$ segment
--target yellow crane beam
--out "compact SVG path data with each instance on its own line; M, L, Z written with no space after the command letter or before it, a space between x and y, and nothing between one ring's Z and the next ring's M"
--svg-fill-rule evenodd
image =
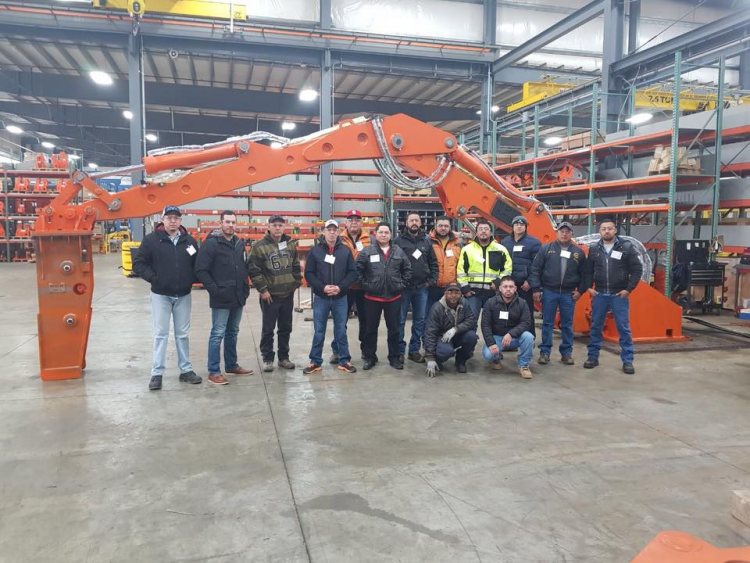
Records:
M222 19L245 20L247 16L247 10L245 2L239 2L203 0L93 0L92 6L96 8L127 11L132 15L142 15L146 13L158 13L174 15L198 17L214 19Z

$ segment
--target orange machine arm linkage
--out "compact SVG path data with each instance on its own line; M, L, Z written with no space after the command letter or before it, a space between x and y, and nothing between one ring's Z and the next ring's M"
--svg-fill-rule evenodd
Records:
M39 304L38 324L41 377L46 380L78 378L85 367L85 356L90 324L93 287L93 267L91 259L91 236L95 221L141 217L160 213L166 204L181 205L334 161L377 159L383 156L377 142L373 121L360 118L294 141L279 149L242 139L207 148L146 157L143 162L146 173L152 175L171 170L185 171L167 177L162 181L156 178L117 194L110 194L81 171L73 172L69 186L45 208L39 210L34 234L37 246L37 273ZM382 128L390 155L407 171L423 177L431 176L438 165L438 158L445 155L454 165L436 189L447 214L459 218L475 212L508 231L513 216L522 215L529 221L529 231L546 243L554 237L553 221L543 205L499 178L476 156L459 147L455 136L402 114L383 118ZM83 188L94 197L81 203L70 203ZM588 321L584 318L580 331L588 329Z

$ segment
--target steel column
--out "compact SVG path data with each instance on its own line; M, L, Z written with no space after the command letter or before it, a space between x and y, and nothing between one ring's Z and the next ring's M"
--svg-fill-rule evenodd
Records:
M675 223L675 199L678 177L678 161L677 157L679 146L680 101L682 54L680 50L674 53L674 62L672 124L671 152L670 175L667 220L665 279L665 295L670 298L672 289L672 267Z
M334 100L333 79L333 70L331 66L331 52L327 50L323 52L321 68L321 89L319 98L320 102L320 123L321 129L327 129L333 125L333 104ZM321 218L326 220L332 217L332 163L325 163L320 166L320 196Z
M489 152L491 144L492 120L492 112L491 110L493 103L494 80L491 66L487 65L486 73L482 85L482 90L480 124L480 153Z
M130 110L133 116L130 122L130 164L140 164L145 154L145 140L144 136L145 124L144 78L143 67L143 56L142 39L135 23L133 30L128 37L128 97ZM134 241L142 241L144 234L144 221L140 218L130 220L132 228L132 236ZM140 185L143 180L143 172L139 171L131 174L132 185Z
M723 56L719 58L718 81L718 86L716 112L716 135L714 149L715 164L714 167L714 179L711 215L711 238L712 248L718 234L718 229L720 213L720 181L722 166L722 136L724 107L725 75L726 60Z
M484 26L483 33L483 41L485 45L492 46L497 43L496 38L497 0L483 0L483 22Z
M323 30L332 28L332 21L331 0L320 0L319 5L320 15L319 13L320 26Z
M623 57L624 25L625 15L622 0L605 0L603 29L604 33L602 63L602 86L603 106L601 118L602 124L600 128L604 133L618 131L617 123L619 115L619 96L622 92L622 80L611 73L611 65Z
M534 133L533 156L534 160L533 165L533 188L535 191L538 187L538 164L536 160L539 155L539 106L535 104L534 109Z
M593 149L593 145L597 142L598 133L597 129L598 123L598 118L599 88L598 84L595 83L592 87L591 133L589 153L590 151L589 166L589 184L595 183L596 159L596 155ZM594 190L588 189L588 208L592 210L594 202ZM587 233L590 234L593 232L593 215L589 214L587 220Z
M740 88L743 90L750 91L750 51L745 51L740 54L739 59L739 78Z
M640 23L641 5L641 0L631 0L629 4L628 25L628 47L627 51L628 55L634 53L638 47L638 28Z

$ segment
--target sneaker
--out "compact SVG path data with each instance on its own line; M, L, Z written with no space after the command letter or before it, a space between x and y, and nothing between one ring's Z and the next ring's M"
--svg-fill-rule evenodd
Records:
M525 367L520 367L519 372L521 377L525 379L532 379L533 375L528 366L523 366Z
M150 380L149 387L149 391L160 390L162 387L162 376L152 376Z
M593 358L588 358L584 363L583 367L586 369L591 369L597 367L599 364L598 360Z
M199 384L202 382L202 378L195 373L193 370L187 372L179 374L179 381L194 384Z
M561 357L561 363L565 364L566 365L574 365L574 361L572 357L573 356L567 355Z
M237 375L253 375L254 372L252 370L244 368L238 365L236 367L229 369L225 369L226 372L229 373Z
M369 370L373 368L375 366L377 362L375 360L371 359L365 359L363 363L363 370Z
M273 372L274 370L274 365L273 361L264 361L263 366L263 372Z
M461 374L467 373L467 367L465 362L461 363L456 363L456 371L459 373L463 373Z
M339 364L337 367L338 370L348 373L355 373L357 370L355 366L350 362L348 362L344 364Z
M338 354L333 353L330 358L329 361L329 363L335 365L339 364L340 358Z
M306 375L310 375L310 374L322 371L322 369L320 365L314 363L310 363L307 367L303 368L302 372Z
M226 385L229 383L227 379L220 373L215 373L217 374L209 374L208 379L212 384L221 385Z
M287 369L295 369L296 365L292 362L287 358L288 359L283 359L278 361L278 366Z
M548 364L550 360L550 356L547 354L541 353L538 359L538 363L544 365L544 364Z
M401 361L395 360L390 362L389 361L390 366L398 370L403 370L404 366L404 365Z
M635 374L635 372L634 367L632 363L624 363L622 367L624 373L627 374L631 375Z
M415 352L413 353L409 353L408 358L410 360L417 363L425 363L425 359L421 354L420 352ZM402 362L403 364L403 360L399 360Z
M489 363L492 370L499 371L503 370L503 364L499 361L494 361Z

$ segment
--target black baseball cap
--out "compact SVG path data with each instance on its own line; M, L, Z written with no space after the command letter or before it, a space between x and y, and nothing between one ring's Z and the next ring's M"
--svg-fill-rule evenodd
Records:
M286 223L286 219L283 217L279 215L273 215L268 219L268 223L270 224L275 223Z
M169 206L165 206L162 215L164 216L172 214L173 215L181 216L182 214L180 209L176 206L172 205L167 205Z
M457 291L461 292L461 287L456 283L451 283L445 288L444 292L451 291Z
M516 224L517 223L521 223L525 225L528 225L528 220L524 217L519 215L519 216L514 217L512 221L512 225Z
M556 230L559 230L565 228L569 229L572 232L574 230L573 226L570 222L566 221L563 221L558 225Z

